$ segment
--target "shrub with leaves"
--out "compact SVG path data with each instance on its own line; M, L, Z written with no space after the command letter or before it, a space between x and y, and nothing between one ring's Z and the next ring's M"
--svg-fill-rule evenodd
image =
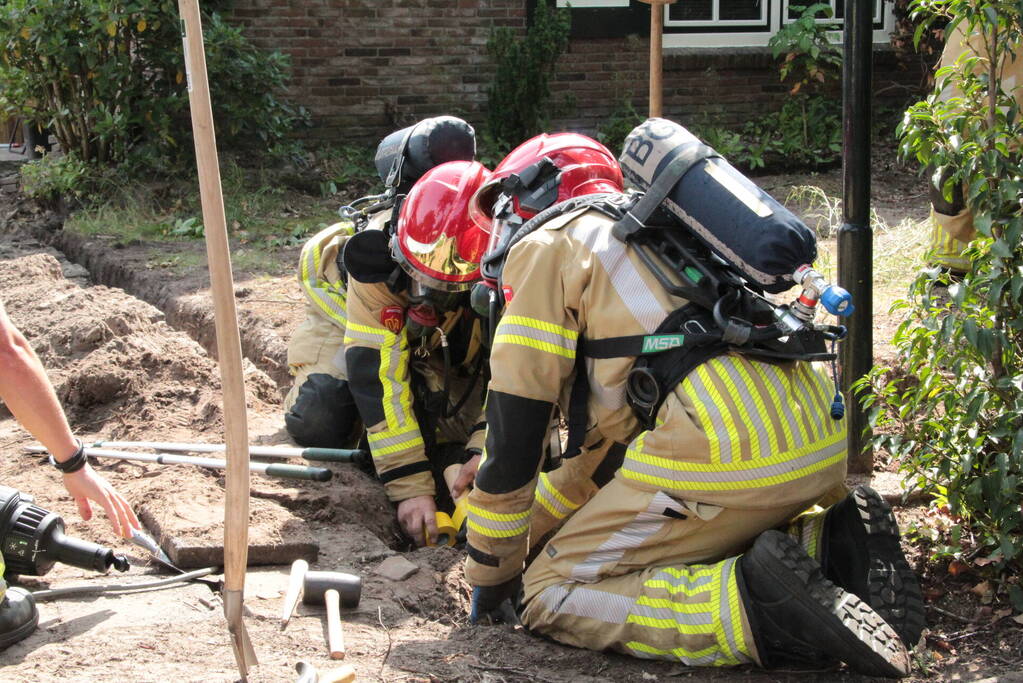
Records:
M191 154L188 108L177 5L171 0L8 0L0 4L0 84L0 114L23 117L50 129L65 151L76 153L82 162L119 162L134 148L145 147L147 154ZM212 100L221 140L230 144L251 142L272 143L286 134L301 114L276 98L274 91L283 84L287 60L281 53L261 53L214 13L203 17L210 81L218 85Z
M488 131L494 140L509 148L542 131L548 121L547 109L551 96L549 80L557 61L568 46L570 15L568 9L554 9L545 1L537 2L532 24L520 39L512 29L505 27L495 28L487 42L487 51L494 60L495 70L493 80L487 90L488 104Z
M979 0L914 0L914 12L924 21L947 20L972 37L971 48L956 64L937 71L935 92L910 108L900 126L903 152L934 171L933 179L945 179L943 189L947 198L956 184L962 186L979 235L967 252L973 267L963 280L948 287L948 297L935 295L935 286L948 278L936 272L922 274L912 286L909 300L897 304L909 314L894 338L901 360L893 375L876 368L860 388L869 389L864 402L879 433L875 444L891 450L914 485L937 497L963 525L949 540L953 553L969 542L997 568L1009 574L1023 566L1023 244L1023 156L1020 149L1023 133L1018 102L1000 69L1023 44L1023 5ZM1023 590L1016 584L1009 589L1017 608L1023 609Z

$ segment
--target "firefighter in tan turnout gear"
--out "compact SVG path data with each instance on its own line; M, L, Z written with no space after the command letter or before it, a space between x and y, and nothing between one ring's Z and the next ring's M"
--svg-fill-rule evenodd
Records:
M476 153L473 127L460 119L446 116L427 119L387 136L377 147L375 164L386 189L383 193L363 198L342 209L345 220L323 229L304 245L299 260L298 277L306 302L306 317L293 334L288 347L288 367L295 380L284 401L285 425L292 438L302 446L330 448L352 447L358 440L363 427L348 384L344 353L344 338L348 318L347 277L340 259L345 244L356 231L387 230L394 219L394 207L398 197L407 195L416 180L432 167L448 161L472 159Z
M468 201L489 176L489 171L478 162L454 161L436 166L419 179L402 203L394 232L364 231L348 240L342 261L349 274L348 319L344 342L349 385L367 429L375 469L397 507L398 520L406 534L418 544L437 542L439 533L436 497L444 501L448 489L444 473L461 474L462 464L481 452L485 425L482 414L487 356L480 321L469 308L469 288L479 277L479 264L488 236L468 218ZM466 477L470 482L477 461L471 461ZM458 507L451 527L458 530ZM449 528L447 542L454 543L454 535Z
M966 206L962 185L953 187L949 198L944 197L943 188L930 181L929 188L932 207L930 218L931 231L929 245L931 263L960 276L970 269L970 259L964 255L965 249L976 236L972 213ZM983 35L979 27L970 36L966 35L966 22L961 22L949 34L937 69L950 68L968 58L979 58L974 68L976 73L983 74L989 69L992 58L987 44L992 37ZM999 67L999 72L1003 93L1013 96L1017 107L1023 107L1023 59L1019 58L1019 44L1015 49L1007 51ZM941 100L946 101L964 96L956 87L948 86L940 94ZM938 183L943 185L947 177L947 173Z
M835 407L833 379L803 359L828 358L821 335L839 336L835 329L809 323L818 295L840 308L848 303L811 273L797 305L778 309L752 292L780 292L794 284L792 275L763 272L765 220L784 231L778 242L810 263L817 252L811 234L797 219L676 124L654 118L630 134L623 157L633 181L655 198L653 207L622 193L621 170L611 153L594 141L572 133L538 137L525 143L496 168L491 182L475 196L471 214L491 233L483 270L495 310L504 304L492 347L485 450L469 500L467 577L473 585L472 622L505 617L522 590L520 616L527 628L570 645L700 665L825 666L840 660L865 674L905 676L910 662L900 636L914 645L923 627L920 589L902 553L893 516L880 497L863 487L826 512L811 507L842 482L846 472L845 425ZM557 403L570 424L565 467L539 476L544 430ZM743 235L727 243L707 229L716 215ZM573 481L602 469L616 472L607 484ZM554 510L562 524L550 540L540 541ZM702 229L700 240L690 238L677 219Z

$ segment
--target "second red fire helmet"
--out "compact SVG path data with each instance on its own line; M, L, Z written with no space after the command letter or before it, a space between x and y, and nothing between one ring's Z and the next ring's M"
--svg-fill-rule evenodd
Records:
M490 179L491 174L481 163L473 161L452 161L435 167L422 176L415 184L402 204L392 245L392 253L401 267L420 284L431 289L449 292L468 290L480 277L479 264L487 245L488 235L468 214L470 198Z

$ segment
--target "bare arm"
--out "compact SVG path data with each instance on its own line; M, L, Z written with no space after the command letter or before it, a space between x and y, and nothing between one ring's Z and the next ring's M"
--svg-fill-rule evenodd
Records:
M58 462L66 461L74 455L78 447L62 407L39 359L22 333L13 324L0 300L0 396L18 422L48 450ZM140 528L137 517L123 497L102 477L88 465L76 472L63 475L64 486L75 499L83 519L88 520L92 514L88 500L92 499L104 507L115 533L125 537L130 536L132 527Z

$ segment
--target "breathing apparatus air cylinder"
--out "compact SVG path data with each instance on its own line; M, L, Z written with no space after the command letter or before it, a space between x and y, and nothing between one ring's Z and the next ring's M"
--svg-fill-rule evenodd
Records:
M787 209L734 168L728 162L679 124L660 118L651 118L633 130L627 138L619 161L625 178L646 194L621 222L625 234L638 229L659 205L685 225L702 243L739 273L752 287L773 293L782 292L795 285L793 274L801 265L813 263L817 255L816 240L812 231Z
M441 116L423 120L406 128L394 132L384 138L377 147L374 162L380 177L388 187L396 187L399 193L405 193L415 181L430 169L445 162L460 160L473 160L476 148L474 128L460 118L449 116Z

